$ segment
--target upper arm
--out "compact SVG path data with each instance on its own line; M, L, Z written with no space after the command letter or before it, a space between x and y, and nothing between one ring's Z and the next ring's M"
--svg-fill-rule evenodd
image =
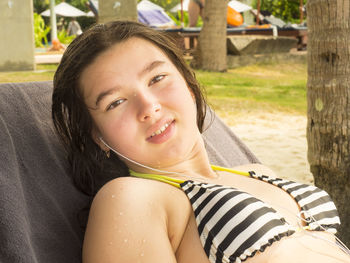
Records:
M87 263L94 262L136 262L140 261L145 262L176 262L173 250L168 236L167 225L167 217L161 201L157 197L151 181L127 177L129 178L120 178L112 181L102 188L100 192L96 195L91 208L83 248L83 262Z

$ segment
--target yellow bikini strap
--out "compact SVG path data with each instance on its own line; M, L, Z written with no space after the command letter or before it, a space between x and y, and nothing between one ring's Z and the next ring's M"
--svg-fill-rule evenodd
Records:
M151 179L167 183L176 187L181 188L180 185L180 184L185 182L185 180L182 180L169 177L163 175L151 174L142 173L138 173L134 171L129 169L130 175L141 178L150 179Z
M236 170L230 168L220 167L222 166L211 165L211 168L214 170L220 171L224 171L233 173L246 176L250 176L250 173L249 172L245 172Z
M129 168L130 175L141 178L150 179L151 179L167 183L176 187L181 188L180 185L181 184L185 182L186 180L177 179L162 175L153 174L139 173L136 172L130 169ZM214 165L211 165L211 166L213 170L230 172L233 173L239 174L240 175L249 176L251 175L247 172L238 171L233 169L222 167Z

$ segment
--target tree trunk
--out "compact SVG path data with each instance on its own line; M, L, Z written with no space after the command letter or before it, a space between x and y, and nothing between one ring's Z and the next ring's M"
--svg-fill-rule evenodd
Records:
M205 70L214 71L226 71L227 67L227 61L226 63L227 53L226 42L227 12L227 6L228 2L225 0L206 0L204 9L203 26L201 31L199 37L197 48L191 66L195 68L200 68Z
M349 154L350 142L350 38L349 19L350 7L349 0L309 0L307 5L308 19L308 82L307 86L308 116L307 130L308 152L308 157L310 168L315 180L315 184L329 193L337 206L342 224L337 234L345 244L350 245L350 206L348 202L350 198L350 158Z
M99 11L98 22L101 23L105 23L110 21L119 20L127 20L136 21L138 20L137 11L137 0L121 0L117 1L113 0L103 0L99 1Z

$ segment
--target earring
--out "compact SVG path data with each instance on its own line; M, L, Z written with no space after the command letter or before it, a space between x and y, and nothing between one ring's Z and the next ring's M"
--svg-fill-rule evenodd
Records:
M110 158L110 150L106 150L105 153L107 158Z

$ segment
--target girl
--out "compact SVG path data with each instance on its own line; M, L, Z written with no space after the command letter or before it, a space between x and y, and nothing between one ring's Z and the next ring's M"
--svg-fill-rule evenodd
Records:
M231 169L210 165L201 135L206 107L206 103L194 75L183 60L181 52L165 34L134 22L119 21L93 27L85 32L69 45L55 74L52 111L55 126L67 148L74 178L80 189L94 197L86 230L83 251L83 262L237 262L350 262L344 247L338 247L333 234L339 220L334 204L325 192L315 187L272 178L273 172L262 165L252 164Z

